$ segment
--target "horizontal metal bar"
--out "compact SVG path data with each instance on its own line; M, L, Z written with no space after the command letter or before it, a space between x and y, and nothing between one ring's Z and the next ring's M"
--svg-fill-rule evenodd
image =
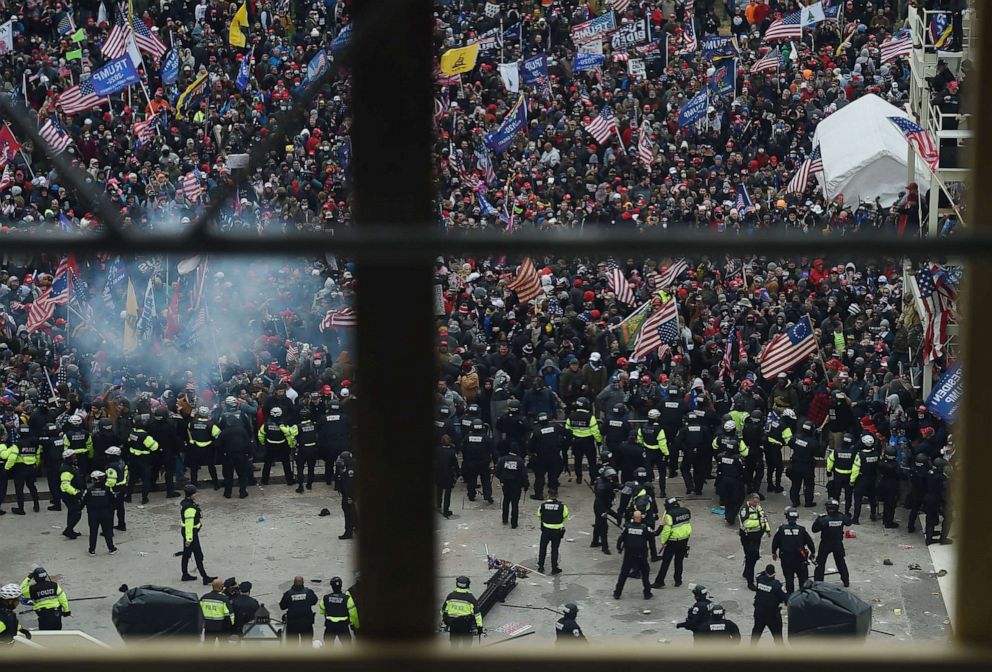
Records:
M311 234L268 236L251 236L209 233L194 237L181 235L139 234L82 236L13 234L0 237L0 249L12 252L65 251L79 254L101 252L144 254L152 253L309 254L326 251L344 255L364 254L386 261L419 261L439 255L457 255L482 252L534 256L603 255L632 256L725 255L810 256L832 255L850 258L886 256L915 258L958 257L965 259L992 258L992 230L933 240L872 235L832 238L798 235L715 236L702 233L669 231L655 235L588 229L581 233L522 232L509 236L487 232L463 236L388 226L352 228L332 235Z

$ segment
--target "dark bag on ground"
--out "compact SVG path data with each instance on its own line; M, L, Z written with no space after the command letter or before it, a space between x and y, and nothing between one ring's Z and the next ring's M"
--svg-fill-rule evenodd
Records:
M822 582L808 581L802 589L791 596L788 601L788 633L790 639L813 636L844 636L865 639L871 627L872 613L870 606L842 587Z
M169 587L147 585L127 590L114 605L112 611L112 621L123 640L153 639L162 636L198 636L202 630L202 618L198 595Z

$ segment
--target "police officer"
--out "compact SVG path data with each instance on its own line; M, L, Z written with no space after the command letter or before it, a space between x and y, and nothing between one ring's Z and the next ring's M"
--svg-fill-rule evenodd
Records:
M493 503L490 469L491 462L496 457L492 439L487 435L481 418L475 418L470 430L463 438L461 448L463 460L462 467L462 472L467 488L469 501L475 501L477 485L480 478L483 496L486 502Z
M89 528L89 548L88 553L92 556L96 554L96 544L97 538L101 531L106 543L109 554L115 554L118 549L114 546L113 535L113 520L115 505L115 497L111 489L107 484L107 476L105 472L97 470L90 474L91 482L89 487L83 495L82 506L86 508Z
M624 516L627 516L629 511L631 502L635 495L641 492L642 488L642 484L646 484L648 477L646 468L642 466L636 469L631 480L625 481L620 490L620 496L617 511L622 512Z
M657 552L656 539L654 532L658 517L658 507L652 484L644 482L640 486L630 500L625 514L627 520L631 520L633 512L637 511L642 514L642 521L653 532L647 539L650 552L650 560L653 562L661 559Z
M441 438L435 462L435 472L436 502L437 508L445 518L449 518L453 514L450 508L451 493L455 483L460 474L460 470L455 448L449 435L445 434Z
M166 488L167 498L178 498L181 494L174 489L174 475L177 457L182 449L182 444L178 430L168 408L161 406L153 412L153 419L148 430L150 436L158 443L159 449L152 454L152 483L156 481L160 468L164 473L164 480ZM213 457L213 447L209 451L211 463L215 461ZM215 490L218 486L215 478L213 479Z
M355 463L350 451L343 451L338 457L334 465L335 480L336 486L341 496L341 504L344 520L345 530L338 538L342 540L352 539L356 523L355 502Z
M507 448L508 454L504 455L498 459L495 469L495 475L500 480L503 489L502 508L502 521L504 525L510 523L512 529L516 529L518 525L518 511L521 494L529 489L529 481L525 462L518 454L521 448L515 443L510 443Z
M199 533L202 527L202 510L196 501L197 487L187 483L184 487L185 497L180 504L181 522L181 533L183 541L182 566L182 581L189 581L196 580L196 576L189 574L188 567L190 557L194 558L198 570L202 579L203 585L209 585L216 577L208 575L204 567L202 549L200 544Z
M249 455L251 447L251 435L242 419L243 415L234 407L227 406L219 425L220 431L215 442L215 448L222 458L223 495L226 499L232 497L234 474L238 475L239 499L248 497L247 485L251 482L252 469L249 460Z
M688 543L692 533L691 518L691 512L681 504L677 499L673 497L666 500L665 505L666 511L662 518L662 525L658 533L662 544L661 565L652 588L664 588L665 580L669 566L674 558L674 585L677 587L682 585L684 559L687 557L689 549Z
M791 483L789 494L792 507L800 507L800 491L802 491L805 507L812 507L816 505L814 499L814 479L816 459L817 442L814 425L811 421L807 420L802 423L800 432L792 440L793 447L790 467L788 473Z
M544 500L545 481L550 490L557 490L559 486L559 478L563 468L568 442L568 436L563 428L552 424L548 414L543 412L538 414L537 419L538 424L531 435L528 445L528 451L532 457L532 464L534 472L534 492L530 498L535 500Z
M764 418L761 409L753 409L745 419L741 431L741 437L748 449L748 454L745 460L745 470L744 477L745 485L749 492L760 492L760 487L763 476L763 449L765 442ZM769 482L769 490L773 491L771 480Z
M709 597L708 590L703 586L698 584L692 588L693 595L696 601L688 610L685 620L676 624L676 628L686 629L695 634L696 630L708 621L713 607L712 601Z
M323 640L326 645L339 641L345 645L353 643L350 627L353 614L357 619L357 610L351 595L342 591L343 582L340 577L335 576L330 579L331 592L325 595L321 600L319 608L320 614L324 616L324 627Z
M83 418L74 412L68 418L64 427L63 450L70 450L76 455L80 469L85 470L88 466L93 455L92 437L84 425Z
M575 642L581 642L585 643L586 639L576 620L579 609L574 603L567 603L562 617L556 623L556 644Z
M647 557L648 551L648 540L653 534L651 528L642 521L642 515L640 511L635 511L630 522L626 524L617 541L617 550L624 553L621 567L613 595L614 599L620 599L624 586L629 575L633 570L639 574L642 583L644 599L649 599L653 596L649 579L650 570Z
M128 467L121 457L121 449L116 446L110 446L105 451L106 460L105 471L107 477L106 486L111 490L114 499L112 515L116 512L117 523L113 528L122 531L126 531L124 498L129 478L129 472Z
M325 481L329 486L333 481L333 465L340 453L346 450L350 450L350 421L347 411L342 406L339 400L333 399L325 403L325 408L318 422L319 454L325 465Z
M854 438L852 434L845 432L838 447L828 449L826 459L826 470L831 479L827 487L829 496L838 500L843 492L845 514L850 514L852 504L853 484L860 469L860 461L857 449L854 445Z
M67 522L62 534L70 539L75 539L81 535L74 530L83 515L81 505L85 482L82 473L77 463L77 453L68 448L63 451L63 462L60 468L60 491L62 500L67 510Z
M94 454L94 466L98 469L104 469L108 460L106 454L106 450L112 446L119 446L121 442L119 437L114 430L113 421L108 417L103 417L98 420L96 431L92 434L92 438Z
M286 642L303 645L312 641L313 637L314 606L318 604L318 598L314 591L304 585L304 576L295 576L292 587L284 593L279 603L280 609L286 610Z
M593 483L594 499L593 511L594 519L592 539L590 544L590 548L601 547L603 554L611 555L608 539L608 523L607 516L619 517L612 507L615 497L615 484L617 473L612 467L605 467Z
M38 618L39 630L62 630L62 617L71 616L71 608L67 597L61 586L50 578L46 570L42 567L36 567L22 582L20 588L21 597L31 600L33 608Z
M11 583L0 586L0 644L11 644L15 636L20 635L29 640L32 638L30 631L20 625L15 610L18 606L21 595L21 588L16 584Z
M35 483L39 458L39 444L31 436L30 427L26 424L22 424L18 429L18 436L16 442L8 445L7 461L3 466L14 482L17 507L12 509L11 513L18 515L25 515L24 504L24 488L26 484L33 501L33 512L41 511L38 493Z
M781 481L783 470L783 448L790 447L793 438L796 419L795 411L790 408L783 409L781 416L770 423L768 428L765 447L765 453L767 468L768 492L782 493L784 490L781 485Z
M694 630L694 640L702 639L712 642L718 642L739 643L741 638L739 628L736 623L726 618L726 613L723 605L717 604L712 607L709 615L709 619Z
M647 422L639 428L636 442L644 448L647 458L647 467L649 480L654 480L654 469L657 468L659 473L658 494L663 497L666 493L667 461L669 454L668 441L664 430L661 425L661 412L657 409L651 409L647 415Z
M230 607L230 600L224 592L223 580L215 578L204 580L204 585L211 585L212 590L201 597L199 603L204 623L204 643L221 642L227 638L233 630L234 622L234 615ZM188 484L187 489L195 486Z
M670 385L667 389L667 400L660 404L660 423L667 439L673 439L677 436L678 431L682 424L685 413L685 405L681 400L678 388ZM674 440L670 440L668 444L669 453L666 460L669 478L675 478L679 470L679 445Z
M142 483L142 504L148 504L148 497L152 483L152 453L158 450L158 443L151 437L146 428L150 417L146 414L140 414L135 418L135 423L127 437L127 447L130 457L130 475L127 494L125 500L129 502L134 491L136 479L140 479Z
M868 499L870 511L870 520L875 522L878 518L877 513L877 489L879 458L875 437L870 434L864 434L860 439L861 446L857 462L859 466L857 477L852 471L854 482L853 498L854 502L852 524L858 525L864 498Z
M826 514L819 516L812 526L812 533L821 533L819 548L814 576L815 581L823 581L824 577L827 558L832 554L844 586L848 588L850 584L848 568L845 560L844 537L844 527L851 525L851 519L848 514L840 512L840 503L835 499L830 499L826 506Z
M236 592L231 598L231 603L230 607L234 615L234 630L239 635L243 635L246 626L254 622L256 615L260 606L259 602L250 595L253 586L250 581L243 581L238 584Z
M680 470L686 487L686 494L693 494L701 495L703 487L710 471L712 458L711 451L712 437L705 411L694 409L687 414L685 424L677 435L677 442L682 453L682 461Z
M275 405L270 411L268 418L258 430L258 440L260 445L264 447L265 453L261 484L268 485L272 463L278 461L282 463L286 484L291 485L295 484L294 476L289 454L293 448L298 429L293 425L283 423L283 409Z
M315 469L318 452L318 438L317 425L309 408L302 408L299 413L299 421L297 425L298 434L296 438L296 471L299 480L296 492L301 494L304 490L304 467L307 467L306 489L311 489L315 478Z
M500 438L497 444L497 452L501 456L506 454L510 445L515 444L519 447L526 445L528 427L526 421L520 416L520 402L512 398L507 404L507 413L497 420L496 425ZM473 404L469 408L475 405L477 415L479 414L478 406ZM484 424L485 429L491 433L491 429Z
M626 439L630 433L630 424L627 419L629 412L625 404L619 402L611 410L605 422L604 445L612 452L616 452L619 447Z
M798 523L799 511L791 506L785 510L786 522L780 525L772 539L772 555L774 560L780 560L786 583L786 592L790 594L795 590L796 578L798 583L801 588L808 578L808 559L815 555L815 544L807 529Z
M574 408L566 420L565 429L570 435L569 441L573 455L576 483L582 483L582 464L583 457L587 460L589 465L590 481L597 473L596 458L598 453L597 445L603 440L596 417L592 412L589 400L585 397L580 397L576 400Z
M50 511L61 511L60 484L60 468L64 451L62 443L59 439L59 430L53 421L48 420L43 422L39 440L43 465L46 473L50 496L50 504L46 509ZM55 415L48 414L52 419Z
M559 547L565 531L565 524L570 516L569 509L563 502L559 501L555 490L549 490L548 499L542 503L537 512L537 516L540 521L541 533L539 547L538 572L543 574L545 570L544 565L549 543L551 548L552 575L556 575L562 572L559 566Z
M880 476L878 488L878 495L882 503L882 515L883 527L890 529L897 529L900 525L893 519L898 499L900 480L902 476L902 471L897 459L898 451L895 446L890 445L885 448L883 456L878 468Z
M16 446L12 441L7 443L6 428L0 423L0 507L2 507L2 504L7 494L8 487L9 473L6 467L6 463L11 456L15 455ZM1 508L0 509L0 515L5 515L6 511Z
M770 527L763 509L760 504L760 499L757 493L752 493L745 504L739 510L739 534L744 554L744 568L742 576L746 579L749 590L755 590L755 565L760 556L760 546L763 535L771 536Z
M910 486L909 499L909 505L910 509L907 528L911 534L916 531L918 516L923 507L927 488L927 479L931 466L930 457L924 453L918 453L915 458L910 470L909 479Z
M927 476L926 492L924 496L925 528L925 543L929 545L938 541L942 544L947 544L951 543L948 537L951 524L950 509L946 502L948 477L946 472L948 463L943 457L933 459L932 468ZM935 531L938 524L940 528L937 539L935 537Z
M751 644L757 644L766 626L777 644L783 644L781 607L787 596L780 581L775 578L775 565L769 564L756 580L756 592L754 600L754 623L751 634Z
M441 607L441 615L443 623L447 627L452 647L467 646L471 644L473 631L481 635L483 631L483 618L475 597L470 591L470 579L464 575L456 578L456 589L448 594Z
M717 491L724 509L725 522L729 525L733 525L735 516L744 500L744 474L747 449L743 441L737 438L736 427L733 420L726 420L724 424L722 433L713 440L713 449L719 451L717 461Z
M623 441L614 453L614 459L621 476L623 482L633 481L638 470L643 471L645 481L647 477L647 457L645 449L637 441L637 430L632 430L625 441Z

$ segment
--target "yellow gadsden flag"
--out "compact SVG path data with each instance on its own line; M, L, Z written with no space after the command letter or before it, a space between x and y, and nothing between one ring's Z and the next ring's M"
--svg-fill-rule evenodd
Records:
M133 285L129 278L126 295L126 307L124 321L124 326L123 349L126 354L135 351L138 346L137 333L136 328L138 317L138 308L135 291Z
M466 47L452 49L442 54L440 61L440 68L443 74L450 75L459 74L471 71L475 66L479 50L479 44L475 43Z
M236 47L246 47L246 33L249 25L247 7L246 1L239 8L233 18L229 30L229 44Z

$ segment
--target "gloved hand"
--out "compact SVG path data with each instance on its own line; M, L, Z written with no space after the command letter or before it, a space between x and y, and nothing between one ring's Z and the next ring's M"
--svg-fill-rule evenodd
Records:
M20 634L28 640L32 640L32 636L29 630L21 628L23 629L20 630Z
M72 615L71 611L64 611L62 614L63 617L71 617Z

